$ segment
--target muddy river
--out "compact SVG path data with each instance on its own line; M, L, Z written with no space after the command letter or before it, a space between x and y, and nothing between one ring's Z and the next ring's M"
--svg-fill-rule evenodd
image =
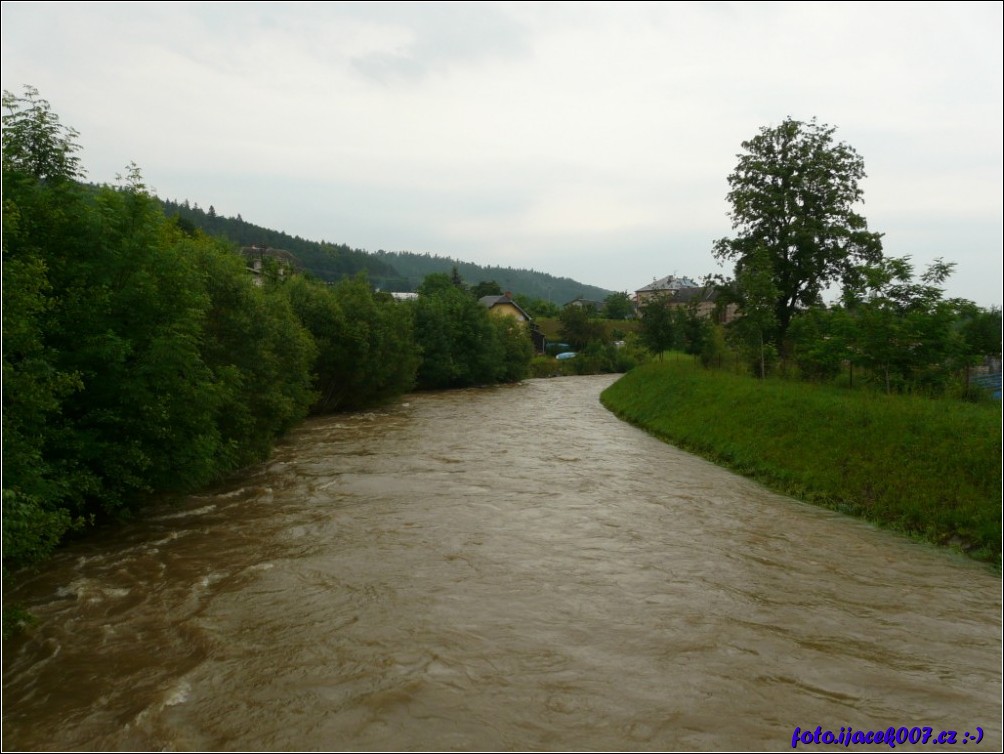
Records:
M897 749L1001 750L1001 578L985 566L773 493L624 424L598 404L598 395L614 377L533 380L516 386L414 395L384 410L309 421L285 439L268 462L138 522L74 545L3 599L27 607L38 619L29 634L3 643L3 749L534 750L791 749L824 749L825 734L851 736L850 750L892 750L852 739L892 727Z

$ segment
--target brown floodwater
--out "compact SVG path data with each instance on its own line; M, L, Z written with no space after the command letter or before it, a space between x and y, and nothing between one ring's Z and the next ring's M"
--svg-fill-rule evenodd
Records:
M385 410L310 420L285 439L268 462L150 517L68 548L3 599L27 607L38 619L30 633L3 643L3 749L280 750L735 750L791 748L794 730L869 731L905 728L905 738L956 730L955 750L998 751L1002 747L1001 578L985 566L776 494L623 424L597 402L612 376L527 381L517 386L413 395ZM873 743L850 750L893 750ZM799 742L798 749L833 749Z

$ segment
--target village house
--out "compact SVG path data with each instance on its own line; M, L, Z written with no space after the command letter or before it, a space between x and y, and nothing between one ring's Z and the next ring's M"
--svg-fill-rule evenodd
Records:
M574 306L591 310L596 314L602 313L605 305L604 301L590 300L580 296L564 305L566 307Z
M511 292L507 291L505 294L484 296L479 299L479 303L487 309L492 316L508 316L516 319L522 322L530 322L533 318L513 300Z
M513 300L511 292L507 292L500 296L492 295L480 297L479 303L486 308L491 316L509 317L526 325L532 340L536 352L542 353L546 350L547 340L537 324L533 322L531 316Z
M720 324L727 324L738 317L738 307L733 302L720 308L718 304L718 292L712 285L692 288L685 288L677 290L668 301L669 307L687 308L692 309L698 316L713 319Z
M701 286L690 278L671 275L658 280L649 285L637 290L635 297L636 307L640 308L657 297L663 298L671 308L692 309L698 316L715 319L719 324L727 324L738 317L738 307L731 303L721 308L718 303L718 291L711 285Z
M300 267L299 262L293 254L284 250L267 247L250 246L240 248L240 253L244 258L248 270L253 276L254 285L260 286L264 284L264 275L271 265L280 279L281 278L299 271Z
M682 289L693 288L700 288L699 284L688 277L678 277L673 274L659 279L653 279L652 283L635 291L635 304L638 308L655 297L674 293Z

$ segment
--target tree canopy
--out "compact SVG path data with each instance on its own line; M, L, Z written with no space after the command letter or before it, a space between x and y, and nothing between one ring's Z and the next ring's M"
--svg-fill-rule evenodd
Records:
M632 317L634 313L634 305L629 295L625 292L616 292L611 294L604 299L604 316L609 319L622 320L628 319Z
M564 306L559 315L560 325L560 337L578 351L584 348L591 342L603 342L605 338L605 329L602 323L594 316L595 312L591 307L581 306L573 304Z
M3 94L3 168L6 173L22 173L41 181L52 180L69 180L81 178L83 174L76 152L80 150L77 131L62 124L47 101L39 97L38 91L34 87L24 86L24 94L20 96L5 90Z
M676 326L668 296L662 295L655 295L646 301L641 308L641 326L639 332L641 343L652 353L657 355L662 361L664 351L671 349L676 344L677 334Z
M816 305L827 285L846 279L857 265L877 262L882 256L881 234L868 231L866 220L853 209L863 196L858 182L865 177L864 162L851 146L834 140L835 128L812 121L806 123L788 118L777 127L763 127L758 135L744 143L735 171L728 177L730 212L735 237L718 239L714 246L714 255L721 261L734 260L736 277L741 279L744 268L756 260L758 278L765 268L772 275L776 292L774 307L777 340L782 340L797 309Z

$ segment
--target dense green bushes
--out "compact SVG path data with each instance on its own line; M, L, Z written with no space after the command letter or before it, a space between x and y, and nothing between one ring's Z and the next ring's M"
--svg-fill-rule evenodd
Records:
M332 287L295 275L280 286L280 291L289 301L296 315L312 336L318 351L313 370L317 395L313 410L320 412L361 408L400 395L413 387L420 356L413 335L413 313L411 307L396 302L388 296L374 296L364 276L345 280Z
M266 456L276 438L313 411L359 408L384 401L420 385L439 387L522 379L533 352L526 331L496 320L460 289L430 296L414 306L371 291L365 278L348 279L334 286L274 271L257 285L233 247L166 218L159 203L147 193L134 167L119 187L92 188L81 185L74 131L61 125L46 103L30 88L22 98L4 93L3 179L3 572L42 559L68 534L96 522L131 515L155 492L187 492Z
M168 221L134 175L119 189L84 190L68 175L40 179L4 149L3 317L4 564L19 565L45 555L71 529L93 521L129 515L152 491L183 491L195 488L267 453L275 437L305 416L314 396L311 371L317 348L283 296L252 285L241 259L224 245L210 239L187 237Z
M1001 551L1001 441L999 404L962 402L846 389L780 380L756 380L729 372L704 370L689 359L652 363L631 372L602 394L602 401L618 415L673 443L724 464L785 493L859 516L935 542L957 544L978 558L999 560Z
M440 273L427 276L420 289L420 297L414 305L414 324L415 338L422 355L417 377L418 387L426 389L450 388L519 380L527 376L533 349L528 330L525 326L508 317L494 317L467 291L447 274Z
M559 360L553 356L539 355L535 356L530 365L530 377L545 377L621 373L627 372L649 360L649 354L636 335L630 332L621 344L594 342L588 343L582 351L576 352L575 358Z

